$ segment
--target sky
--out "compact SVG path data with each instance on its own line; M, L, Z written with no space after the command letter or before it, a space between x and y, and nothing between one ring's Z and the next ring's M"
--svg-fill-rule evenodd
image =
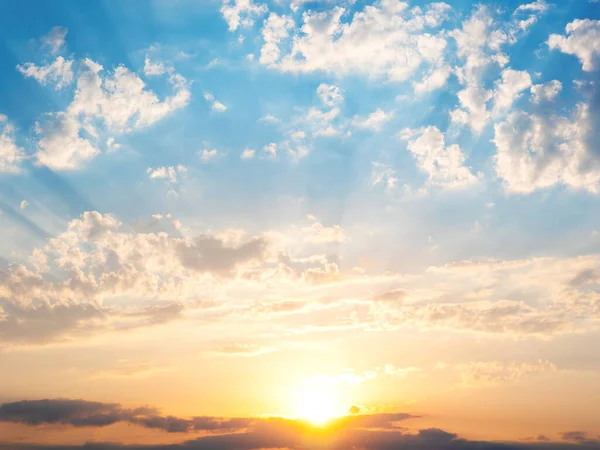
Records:
M150 0L144 1L2 0L0 14L0 449L196 450L321 449L449 449L453 450L600 448L600 3L596 0L509 0L478 3L466 0Z

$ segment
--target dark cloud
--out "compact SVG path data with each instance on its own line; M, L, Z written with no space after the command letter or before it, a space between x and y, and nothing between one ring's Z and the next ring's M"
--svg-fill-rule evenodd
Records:
M88 443L76 446L62 445L49 446L26 444L0 444L1 450L123 450L236 450L281 449L310 450L316 449L329 450L506 450L576 450L600 448L598 444L562 443L532 443L473 441L459 438L456 434L433 428L421 430L414 434L374 430L349 430L339 433L330 433L316 432L299 434L280 427L282 421L270 423L271 428L245 432L205 436L178 444L148 445L127 445L104 443Z
M66 399L45 399L41 400L27 400L0 405L0 422L14 422L33 426L47 424L70 425L76 427L101 427L111 425L121 421L139 425L148 428L159 429L172 433L196 431L229 431L242 430L250 424L255 419L247 418L194 417L187 419L170 416L163 416L154 408L139 408L133 409L123 408L118 404Z
M560 433L563 440L580 443L592 443L600 445L600 436L596 439L590 438L586 432L580 431L571 431L567 432Z
M406 413L361 415L357 413L330 421L326 428L316 428L306 421L277 418L237 418L193 417L189 419L162 415L154 408L127 409L118 404L62 399L12 402L0 405L0 422L13 422L32 426L51 425L82 427L103 427L119 422L125 422L152 429L159 429L169 433L205 432L203 436L179 444L159 445L132 445L89 443L79 446L46 446L42 444L12 444L0 442L0 449L64 450L233 450L281 449L366 450L560 450L600 449L600 442L589 438L585 432L575 431L562 433L563 442L551 442L544 437L538 437L536 441L520 442L498 442L472 441L461 438L457 435L437 428L423 429L414 434L399 426L399 422L416 417Z

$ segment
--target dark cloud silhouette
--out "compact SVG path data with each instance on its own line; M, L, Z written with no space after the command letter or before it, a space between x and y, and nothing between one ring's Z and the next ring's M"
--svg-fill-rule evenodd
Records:
M246 432L205 436L178 444L148 445L126 445L106 443L87 443L83 445L53 445L49 446L25 444L0 444L0 450L121 450L237 450L280 449L310 450L314 449L333 450L481 450L576 450L600 448L598 444L562 443L532 443L473 441L459 438L456 434L433 428L420 430L415 434L374 430L347 430L341 433L311 433L297 434L279 426L281 422L263 422L270 425L270 429L265 428Z
M560 434L563 440L574 442L581 443L594 443L600 445L600 436L596 439L590 438L586 432L580 431L570 431L561 433Z
M187 419L170 416L161 416L157 409L147 407L132 409L123 408L118 404L66 399L45 399L41 400L27 400L4 404L0 405L0 422L12 422L35 426L36 425L51 424L70 425L76 427L101 427L111 425L121 421L139 425L147 428L160 429L172 433L199 431L227 431L242 430L253 422L253 418L234 418L194 417Z
M279 418L224 418L199 416L187 419L173 416L161 416L157 409L147 407L133 409L123 408L120 404L68 399L44 399L40 400L24 400L0 405L0 422L12 422L30 425L54 424L69 425L77 427L92 426L99 427L111 425L118 422L127 422L148 428L161 429L168 432L215 431L241 431L254 424L254 429L261 429L261 424L275 425L279 428L300 431L306 430L310 425L303 421L291 420ZM364 428L395 429L397 422L415 417L404 413L389 414L356 415L337 418L331 421L330 428L335 429Z
M408 433L398 422L416 417L406 413L360 415L358 406L355 414L331 420L326 428L316 428L306 421L281 418L233 418L201 417L183 418L161 415L156 409L147 407L129 409L117 404L65 399L44 399L19 401L0 405L0 422L12 422L31 426L48 425L83 427L102 427L122 422L172 433L189 433L202 430L203 435L178 444L160 445L130 445L99 443L88 443L84 445L60 445L0 443L0 450L17 449L46 450L207 450L305 449L350 450L509 450L559 450L600 449L600 442L589 438L585 432L575 431L562 433L563 442L549 442L547 438L524 442L498 442L472 441L461 438L457 435L437 428L423 429L415 433Z

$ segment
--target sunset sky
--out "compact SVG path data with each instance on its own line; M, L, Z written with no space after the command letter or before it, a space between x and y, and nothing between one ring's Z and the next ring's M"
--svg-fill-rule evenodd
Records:
M0 450L59 449L256 450L260 449L415 450L591 449L600 447L600 8L598 0L473 1L379 0L0 0Z

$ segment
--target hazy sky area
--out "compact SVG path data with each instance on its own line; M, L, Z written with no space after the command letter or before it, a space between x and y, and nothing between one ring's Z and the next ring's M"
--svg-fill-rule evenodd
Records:
M0 450L306 450L571 450L600 448L600 4L599 0L413 1L387 0L0 0Z

